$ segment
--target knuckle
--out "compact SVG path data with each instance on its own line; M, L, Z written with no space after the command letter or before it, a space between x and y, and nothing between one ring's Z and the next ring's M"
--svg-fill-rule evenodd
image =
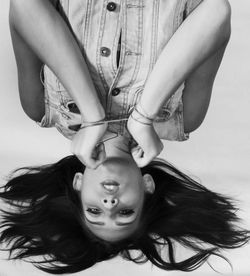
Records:
M91 165L91 169L95 169L93 170L97 169L98 165L97 163L92 163Z
M158 153L158 149L156 148L155 148L150 152L149 156L150 158L154 158Z

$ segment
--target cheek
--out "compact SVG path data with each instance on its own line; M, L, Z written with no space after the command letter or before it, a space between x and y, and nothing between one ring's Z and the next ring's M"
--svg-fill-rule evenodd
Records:
M100 182L100 180L102 176L101 172L90 170L92 171L86 171L83 176L83 182L85 186L94 185L96 183Z
M123 201L127 202L127 204L135 205L139 205L143 201L144 195L144 191L138 188L134 189L130 189L126 192L124 194L121 198L121 200L123 196L123 200Z
M95 192L94 186L88 185L83 185L83 187L81 191L81 198L83 206L85 204L91 203L93 204L98 201L98 194L96 190Z

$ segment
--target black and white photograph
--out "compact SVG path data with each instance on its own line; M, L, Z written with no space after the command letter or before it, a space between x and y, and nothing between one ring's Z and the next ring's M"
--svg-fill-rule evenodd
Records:
M0 11L0 115L0 276L41 276L46 275L105 276L202 276L250 276L250 36L250 0L2 0Z

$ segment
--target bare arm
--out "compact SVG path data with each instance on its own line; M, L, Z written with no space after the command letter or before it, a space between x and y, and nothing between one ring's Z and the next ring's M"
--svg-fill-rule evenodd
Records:
M207 110L210 98L213 82L220 64L226 45L230 35L230 9L226 0L204 0L183 23L165 47L156 64L147 82L137 109L142 113L140 115L135 109L127 122L128 129L138 144L133 152L133 156L139 167L145 166L163 150L163 146L152 125L152 121L144 117L142 112L152 118L156 116L160 108L170 97L174 93L181 83L185 81L185 88L183 93L184 115L184 123L185 131L190 132L197 128L203 120Z
M39 82L39 69L43 62L48 65L61 81L64 86L76 102L81 112L84 121L93 121L102 119L105 114L97 95L86 65L79 48L74 38L66 24L50 2L47 0L10 0L10 23L12 36L19 74L19 84L22 104L25 103L26 109L29 104L34 104L33 100L27 100L28 96L23 96L23 93L34 93L42 98L42 88ZM42 109L37 112L30 117L39 118L44 111ZM39 100L34 105L40 106ZM24 60L26 56L27 61ZM31 98L36 99L32 96Z
M24 110L27 115L32 119L36 121L40 121L45 113L44 98L44 89L41 83L40 78L40 73L41 67L43 63L18 34L10 22L10 28L13 46L17 65L18 75L18 82L20 98L21 103Z
M220 48L228 40L230 32L230 8L227 0L204 0L183 23L173 36L162 52L147 82L141 98L140 104L150 117L155 117L161 107L184 81L188 79L190 75ZM200 73L196 70L196 74ZM213 73L213 78L216 76Z

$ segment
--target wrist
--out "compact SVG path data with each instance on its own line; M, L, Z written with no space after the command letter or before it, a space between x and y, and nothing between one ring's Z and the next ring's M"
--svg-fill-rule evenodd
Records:
M80 110L82 115L81 117L81 121L82 123L89 122L96 122L102 120L104 120L106 116L105 112L102 106L99 107L95 106L95 108L88 110L85 107L83 111Z
M138 122L139 123L143 125L147 125L151 126L153 124L154 118L149 117L144 111L143 108L138 105L136 105L133 110L133 111L130 116L131 119Z
M95 126L104 125L106 124L107 126L107 121L105 121L105 118L97 121L89 122L90 121L86 122L82 122L81 127L80 125L80 129L82 129Z
M158 112L159 111L154 111L154 108L152 108L152 102L149 104L145 103L141 101L137 104L137 110L143 115L153 121L154 121L157 116Z

